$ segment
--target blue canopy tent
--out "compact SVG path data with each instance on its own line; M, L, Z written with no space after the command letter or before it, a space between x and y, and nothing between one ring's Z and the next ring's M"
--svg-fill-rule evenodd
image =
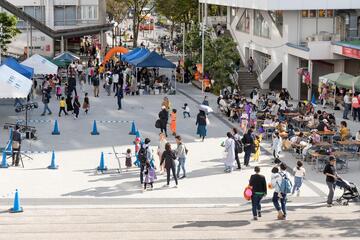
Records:
M141 48L136 48L131 51L127 53L122 55L121 58L121 60L125 60L126 58L132 56L130 55L136 54L139 50L140 52Z
M34 73L34 69L32 68L19 63L18 63L16 59L9 57L4 61L2 65L5 65L9 67L27 78L30 79L33 77Z
M176 65L171 62L157 53L157 52L154 51L146 55L142 58L135 61L132 61L131 64L138 68L148 67L157 68L172 68L172 69L176 68Z
M141 58L146 55L149 51L149 50L145 48L141 48L141 50L130 56L126 57L125 57L124 61L129 63L130 62L133 60Z
M80 60L80 58L74 54L73 54L69 52L64 52L60 54L53 58L53 60L64 62L66 62L70 63L74 61Z

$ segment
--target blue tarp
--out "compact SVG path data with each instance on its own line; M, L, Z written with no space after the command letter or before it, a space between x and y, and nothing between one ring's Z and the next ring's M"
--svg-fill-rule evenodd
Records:
M146 67L159 68L176 68L176 65L169 61L168 59L164 58L160 55L157 52L153 51L142 58L134 62L135 67L141 68L143 67L148 68Z
M6 65L17 72L29 79L30 79L33 77L34 73L34 69L27 66L21 64L17 62L17 60L13 58L9 57L4 61L2 65Z
M141 50L140 50L134 54L130 56L126 57L125 57L124 61L129 63L134 60L137 59L141 58L146 55L149 51L149 50L145 48L141 48Z
M126 58L136 53L142 49L140 48L136 48L131 51L125 54L122 54L121 59L122 60L126 60Z

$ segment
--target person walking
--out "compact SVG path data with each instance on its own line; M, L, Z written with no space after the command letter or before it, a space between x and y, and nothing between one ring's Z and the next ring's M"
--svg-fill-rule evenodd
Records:
M177 188L178 182L175 170L175 164L174 160L176 160L176 156L174 152L171 148L171 144L170 143L166 143L165 147L165 151L163 152L160 164L161 166L164 162L164 164L167 174L167 185L165 186L169 187L170 181L170 171L172 172L174 180Z
M208 98L209 97L205 96L203 101L202 104L202 105L209 106L209 103Z
M88 94L86 91L82 107L85 111L85 112L87 115L90 108L90 104Z
M44 109L42 114L41 115L41 116L45 116L46 112L47 111L48 111L48 115L51 115L52 113L48 105L49 105L51 96L50 95L47 89L44 89L42 95L42 101L44 105Z
M74 119L77 119L79 115L81 105L79 101L79 97L77 96L75 96L73 104L74 112Z
M229 131L227 134L227 138L224 143L225 150L226 156L224 162L225 166L225 170L223 170L227 173L231 173L232 172L235 159L235 142L233 138L233 136Z
M293 169L294 173L294 187L293 185L292 196L297 190L297 195L299 198L300 194L300 189L302 185L304 177L306 172L304 167L302 161L297 161L297 166Z
M272 149L273 154L274 158L274 162L275 164L279 164L281 162L280 159L280 154L282 146L282 139L279 134L279 131L275 131L273 136Z
M149 184L151 188L149 189L153 190L153 184L156 179L156 174L155 169L151 166L150 161L146 161L144 173L145 177L144 182L144 191L148 190L147 189L147 187Z
M249 163L253 147L254 147L254 140L252 134L252 128L250 128L247 133L243 135L242 141L244 148L244 153L245 151L244 158L244 164L247 168L249 165Z
M357 116L358 117L358 121L360 121L360 94L359 95L359 96L354 95L352 99L353 116L353 121L356 121Z
M197 116L196 124L197 126L197 135L199 135L202 140L203 142L207 134L207 117L205 112L201 110L200 110Z
M16 125L12 135L12 166L19 166L20 156L22 139L21 138L21 134L19 131L20 128L19 125Z
M163 152L165 151L165 146L167 142L167 141L166 137L164 133L160 133L159 136L159 143L157 153L160 161L161 161ZM165 171L164 164L160 164L160 173L166 172Z
M177 174L176 175L178 179L182 179L186 177L186 173L185 164L187 156L187 151L186 147L183 143L181 137L182 136L176 136L177 149L176 150L176 156L178 160L177 170ZM180 169L182 169L183 173L183 174L180 178Z
M261 151L260 146L260 144L262 140L262 134L258 135L256 135L254 141L254 153L255 151L253 158L254 161L259 161Z
M150 162L152 158L151 156L150 145L150 139L148 138L147 137L142 145L141 143L141 146L138 152L138 159L140 163L140 183L143 184L144 180L144 172L146 164L146 162Z
M330 155L329 162L325 167L323 172L326 176L326 183L328 187L329 191L327 199L327 205L328 207L332 207L334 194L336 180L340 177L337 175L336 168L336 158Z
M168 114L169 116L167 109L166 111L166 106L162 105L161 109L163 109L159 112L158 116L160 121L160 127L161 133L165 133L166 138L167 136L167 130L168 118Z
M264 176L260 174L260 167L257 166L254 168L255 174L251 175L249 182L249 185L252 189L252 197L251 195L252 207L253 219L258 221L258 217L261 217L261 201L263 197L267 195L267 187L266 180Z
M185 119L187 115L190 119L191 116L190 115L190 109L187 103L184 103L184 106L182 107L183 111L183 115L184 119Z
M253 73L254 61L252 57L249 58L247 64L248 62L248 69L251 74Z
M351 100L350 93L345 93L345 95L343 99L344 102L344 106L343 119L347 119L347 120L349 119L348 116L349 111L350 113L352 103Z
M278 175L276 175L276 174L272 176L272 186L275 187L274 195L272 200L275 207L278 212L278 219L281 220L285 220L287 215L286 207L287 199L287 190L285 185L291 185L289 173L286 171L287 167L285 163L281 163L280 166L280 171L281 172L277 171ZM279 198L280 200L280 206L279 203Z
M232 131L233 138L235 142L235 160L237 164L237 169L241 170L241 165L240 160L238 155L242 152L242 144L240 135L237 128L233 128Z
M59 103L59 112L58 116L61 117L61 112L64 112L65 115L69 115L68 114L65 109L66 105L66 102L64 97L61 97L61 99Z
M91 78L93 86L94 93L94 97L99 97L99 84L100 86L99 74L97 70L94 73L93 77Z
M122 103L123 93L123 89L121 88L117 88L117 93L116 91L115 97L117 97L118 110L121 110L122 108Z
M66 102L67 112L69 113L71 112L72 114L74 109L73 106L72 101L72 97L69 93L69 95L67 95Z
M170 128L173 136L176 136L177 122L177 117L176 115L177 111L176 109L172 109L172 111L170 115Z

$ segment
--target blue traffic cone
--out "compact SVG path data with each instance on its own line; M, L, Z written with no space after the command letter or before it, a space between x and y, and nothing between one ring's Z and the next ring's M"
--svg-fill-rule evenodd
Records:
M59 121L55 120L54 127L52 134L53 135L60 135L59 126L58 127L58 122Z
M23 212L23 208L20 205L20 203L19 196L17 188L15 194L13 209L12 207L9 211L11 213L16 213Z
M51 165L47 167L49 168L47 169L55 169L53 170L58 169L58 165L56 165L55 158L55 152L54 151L52 152Z
M136 122L132 121L131 130L129 133L129 135L136 135L137 130L136 127L135 123Z
M315 94L313 94L312 97L311 103L314 105L316 105L316 101Z
M94 119L93 125L93 129L91 133L91 135L99 135L99 133L97 129L96 119L95 121Z
M105 167L104 157L104 153L102 152L101 154L100 163L97 169L99 171L106 171L107 169L106 165Z
M7 164L6 153L4 150L2 154L2 159L1 163L0 168L7 168L10 166Z
M137 130L135 134L136 136L136 138L141 138L140 132Z

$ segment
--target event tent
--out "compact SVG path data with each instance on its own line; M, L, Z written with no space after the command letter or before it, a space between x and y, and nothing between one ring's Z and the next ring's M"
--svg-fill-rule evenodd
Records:
M358 77L354 77L343 82L343 86L342 87L346 88L351 89L354 87L355 90L360 90L360 76L356 76ZM341 85L339 86L341 87Z
M125 60L127 57L131 57L130 56L135 54L143 48L136 48L131 51L127 53L122 55L121 58L121 60Z
M318 79L324 83L329 83L334 84L338 86L338 84L349 79L355 77L351 75L346 73L340 72L335 72L337 73L333 73L318 77L320 78Z
M34 69L30 67L20 64L17 60L11 57L9 57L4 61L2 65L6 65L17 72L21 74L27 78L30 79L32 78L34 73Z
M34 74L39 75L53 74L57 74L58 72L58 66L57 66L53 63L45 58L37 54L35 54L23 62L21 63L24 65L30 67L34 69Z
M130 62L136 59L142 58L144 56L148 53L149 53L149 50L145 48L141 48L139 51L134 54L133 54L130 56L125 57L124 60L124 61L129 63Z
M0 98L26 98L30 92L32 87L32 81L16 71L4 64L0 68L0 90L1 88L0 94Z
M158 52L154 51L150 53L149 53L143 57L130 62L133 65L138 68L146 67L157 68L176 68L176 65L171 62L157 53Z
M80 58L74 54L73 54L69 52L64 52L60 54L53 58L53 60L63 62L70 63L74 61L80 60Z

